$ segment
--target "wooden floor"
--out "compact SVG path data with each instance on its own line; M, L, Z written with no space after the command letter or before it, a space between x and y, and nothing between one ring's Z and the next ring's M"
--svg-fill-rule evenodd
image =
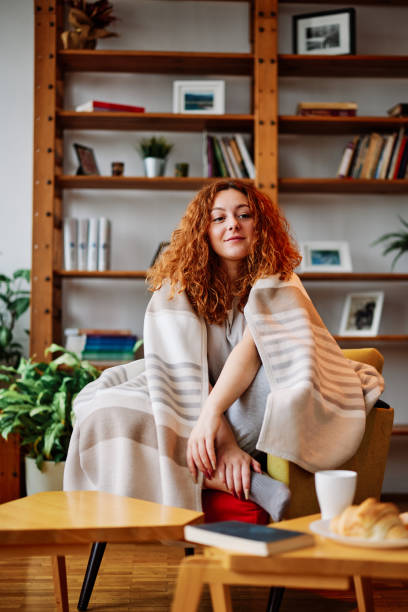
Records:
M179 562L185 554L181 547L153 545L155 546L112 545L107 546L88 610L97 612L124 611L136 610L142 612L167 612L170 608ZM0 561L0 610L20 610L28 612L43 612L54 609L54 598L51 565L49 557L26 558ZM352 594L286 590L280 612L350 612L356 608ZM374 583L376 612L408 612L408 583L399 581L378 582ZM233 587L233 612L262 612L266 609L268 589L247 587ZM67 568L70 609L75 611L87 562L87 556L67 557ZM211 606L208 592L204 591L199 612L211 612ZM397 503L401 510L408 510L408 503Z
M164 612L169 610L176 578L178 565L183 555L183 549L167 546L108 545L88 609L95 612L122 611ZM49 558L13 558L10 562L0 561L0 609L42 612L54 609L53 585ZM280 612L298 612L304 610L310 612L350 612L356 608L352 594L326 593L286 590ZM376 612L397 612L408 611L408 582L375 582ZM261 612L266 609L268 590L263 588L235 587L233 591L233 612ZM87 558L76 556L67 558L68 584L71 610L75 610L81 586ZM199 612L211 612L211 607L208 592L204 591Z

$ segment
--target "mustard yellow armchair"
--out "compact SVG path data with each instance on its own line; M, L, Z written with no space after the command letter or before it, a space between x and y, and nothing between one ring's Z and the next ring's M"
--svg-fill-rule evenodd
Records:
M360 447L354 456L338 469L354 469L358 474L355 503L360 503L368 497L380 497L393 422L394 410L390 408L374 407L367 418L366 429ZM287 460L268 454L267 463L267 470L270 476L288 485L291 492L291 500L285 514L286 519L317 513L319 509L314 486L314 475ZM384 360L380 352L374 348L363 348L342 350L346 357L354 360L372 365L381 373Z

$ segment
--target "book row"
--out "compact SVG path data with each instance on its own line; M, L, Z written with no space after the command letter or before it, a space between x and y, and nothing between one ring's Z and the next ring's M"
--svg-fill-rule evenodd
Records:
M337 173L337 178L383 179L399 179L408 178L408 134L403 127L398 132L382 135L375 132L358 136L349 141L344 149Z
M233 136L217 136L204 133L203 146L204 177L213 177L255 178L255 169L253 161L242 135L236 134Z
M64 219L63 223L64 245L64 266L65 270L98 271L110 270L111 232L111 224L109 220L105 218L78 218L69 217Z
M138 338L129 330L86 330L75 328L69 328L65 330L66 340L66 348L76 353L82 359L99 363L128 362L133 360Z

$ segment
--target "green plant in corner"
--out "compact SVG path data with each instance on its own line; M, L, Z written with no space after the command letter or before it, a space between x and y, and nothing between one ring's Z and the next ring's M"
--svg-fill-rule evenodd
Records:
M141 140L137 147L137 149L142 158L146 158L151 157L162 159L166 159L172 149L174 145L167 142L167 140L163 137L154 137L143 139Z
M408 222L403 219L399 214L398 217L405 229L399 231L386 233L381 236L371 244L374 245L389 241L389 244L384 249L382 254L385 255L393 251L397 252L392 262L391 267L392 271L394 269L397 261L404 253L408 252Z
M24 350L20 343L14 341L13 333L16 322L28 309L30 304L30 292L29 288L30 276L30 270L26 269L20 269L15 271L11 277L0 273L0 363L16 367Z
M19 434L24 452L35 459L40 470L44 459L58 462L66 459L73 423L72 403L79 391L87 384L99 376L101 372L87 361L81 361L75 353L68 351L53 343L46 352L61 354L48 363L44 362L35 362L21 358L18 368L0 366L0 380L7 382L8 387L0 390L0 434L7 440L8 435L14 433Z

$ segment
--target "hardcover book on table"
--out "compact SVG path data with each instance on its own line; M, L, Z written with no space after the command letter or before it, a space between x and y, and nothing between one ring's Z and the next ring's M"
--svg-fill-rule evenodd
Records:
M300 548L314 545L314 538L312 534L291 530L282 529L238 521L223 521L207 524L193 526L189 525L184 528L185 540L197 543L259 556L267 556Z

